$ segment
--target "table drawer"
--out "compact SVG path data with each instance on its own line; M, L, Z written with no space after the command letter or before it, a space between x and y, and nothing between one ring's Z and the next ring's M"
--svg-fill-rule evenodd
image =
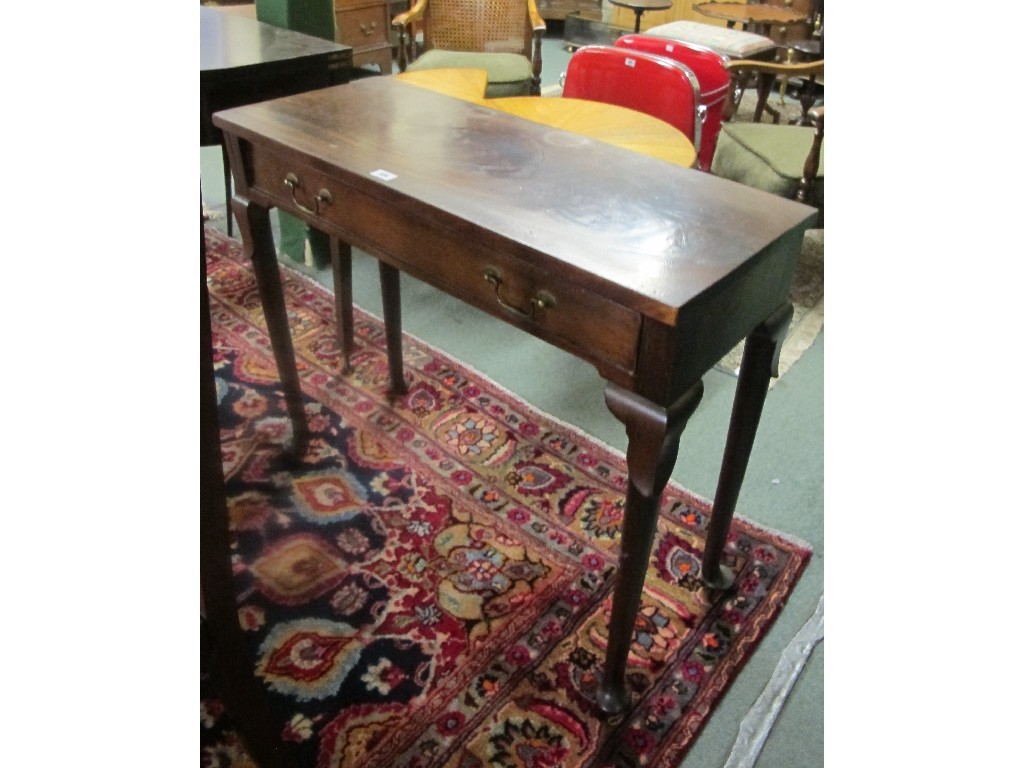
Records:
M609 365L628 374L634 371L642 319L637 312L531 264L483 245L471 235L443 227L429 218L394 209L394 216L381 216L381 203L314 169L288 160L267 147L249 145L253 175L250 186L273 199L280 208L304 217L315 225L318 217L340 229L355 246L374 254L386 254L398 259L395 266L596 365L603 372Z
M640 317L637 313L540 268L489 249L469 245L459 250L456 258L448 247L432 248L418 255L422 265L432 274L444 276L447 281L446 290L493 314L584 359L612 364L618 370L633 372L640 331ZM450 264L457 259L455 270Z
M364 47L381 44L390 45L389 38L390 21L388 17L386 3L368 6L338 10L335 13L338 42L348 45L357 50Z

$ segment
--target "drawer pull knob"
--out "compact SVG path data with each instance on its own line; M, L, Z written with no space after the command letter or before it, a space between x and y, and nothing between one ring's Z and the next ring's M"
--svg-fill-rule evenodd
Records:
M289 172L284 179L284 184L289 187L293 201L297 207L306 213L312 215L320 215L320 204L329 204L333 202L332 194L327 190L323 188L319 190L313 199L313 209L308 208L298 201L296 197L296 191L300 185L298 178L295 173Z
M368 36L374 33L376 28L376 23L375 21L368 24L360 23L360 28L363 33Z
M500 274L496 269L489 267L484 269L483 274L484 279L494 287L496 299L499 305L522 319L535 320L537 310L554 308L556 304L554 297L546 291L542 290L529 300L529 311L525 311L505 301L501 294L503 280Z

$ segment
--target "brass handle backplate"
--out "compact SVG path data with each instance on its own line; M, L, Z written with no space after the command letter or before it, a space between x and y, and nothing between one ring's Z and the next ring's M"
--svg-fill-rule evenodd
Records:
M556 304L555 298L547 291L541 290L533 297L529 299L529 310L525 311L507 302L501 295L501 288L503 284L503 280L499 272L490 266L483 270L483 278L494 287L496 299L500 306L519 317L528 320L535 320L537 310L554 308Z
M372 35L376 28L376 23L375 21L368 24L360 23L360 28L364 35Z
M296 197L296 192L300 185L299 179L295 173L289 172L284 179L284 184L289 187L293 201L298 208L304 212L311 215L320 215L320 204L329 204L334 202L330 191L322 187L313 198L313 209L308 208L298 201Z

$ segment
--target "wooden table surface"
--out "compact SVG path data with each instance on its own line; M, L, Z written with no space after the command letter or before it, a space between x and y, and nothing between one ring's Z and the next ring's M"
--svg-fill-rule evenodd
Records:
M526 121L511 121L497 110L442 97L392 78L370 78L352 83L220 113L214 124L229 124L240 138L275 139L335 174L348 186L435 212L441 220L464 221L489 240L504 239L520 244L532 264L572 272L584 285L662 321L675 325L689 302L738 269L812 209L698 171L668 170L662 162L592 141L573 141L561 131ZM288 189L275 177L264 180L292 208ZM370 175L378 168L396 177L386 182Z
M556 97L511 97L488 99L483 97L487 80L486 71L473 69L440 69L403 73L395 76L402 81L484 106L574 134L596 140L686 167L693 167L696 160L696 151L688 138L674 127L649 115L614 105L585 100Z
M219 133L209 121L213 112L230 107L345 82L349 79L352 63L352 49L348 46L260 22L243 14L215 7L200 6L200 51L201 147L219 143Z
M237 184L232 206L252 260L299 451L308 433L269 216L270 207L281 207L336 239L367 252L381 262L383 274L401 270L592 363L608 382L605 402L627 431L629 477L605 668L596 701L605 713L619 713L629 705L626 666L662 493L677 456L679 437L703 394L702 376L740 340L747 342L700 574L710 589L727 589L733 577L720 561L778 349L792 313L788 293L805 229L816 219L814 208L468 101L389 78L374 78L218 113L213 120L224 132ZM385 292L385 319L394 390L402 391L400 306Z
M228 70L235 74L246 68L279 62L346 51L350 48L338 43L265 23L228 9L200 6L200 72L202 81Z
M725 20L732 24L739 23L761 29L775 25L795 23L806 20L807 14L784 6L761 3L727 2L706 2L693 5L693 9L707 17Z

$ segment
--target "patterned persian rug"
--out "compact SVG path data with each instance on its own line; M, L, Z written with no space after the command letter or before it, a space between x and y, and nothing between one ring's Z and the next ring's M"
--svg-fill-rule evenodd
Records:
M712 709L783 606L811 553L805 545L736 517L723 560L739 573L735 589L709 599L697 582L709 504L673 484L666 490L627 674L634 707L610 722L598 718L593 694L605 651L626 478L624 456L538 411L434 348L407 336L404 351L410 392L393 403L385 394L388 378L382 323L357 310L353 372L338 376L332 296L287 266L282 268L312 439L305 458L289 464L283 455L290 431L254 281L237 242L210 228L206 230L218 400L238 605L254 668L284 739L296 744L304 766L436 766L677 766ZM252 766L214 689L207 659L201 672L201 765Z

